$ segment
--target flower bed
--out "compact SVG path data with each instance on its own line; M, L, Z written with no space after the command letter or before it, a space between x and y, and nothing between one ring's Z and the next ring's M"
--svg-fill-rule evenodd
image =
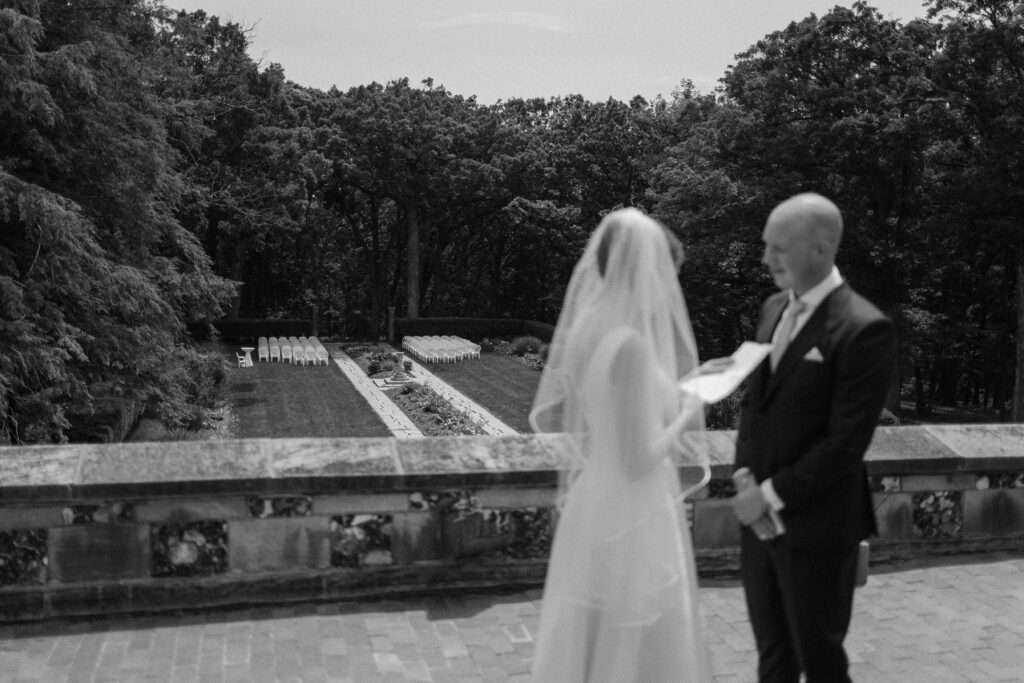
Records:
M468 418L430 388L417 384L411 384L385 392L410 419L425 436L481 435L486 433L481 427Z
M415 383L405 385L386 390L385 394L391 399L425 436L483 435L487 432L431 389ZM372 379L386 379L392 375L398 354L391 346L384 344L363 344L345 347L346 352ZM414 380L415 376L411 370L411 362L406 359L403 367Z
M527 366L539 371L544 368L547 352L547 344L542 343L537 337L520 337L511 340L504 338L484 338L480 344L482 352L496 353L518 359Z
M382 379L390 376L394 369L397 352L393 347L382 343L375 343L371 344L360 344L344 345L342 349L372 378L378 378ZM411 363L406 363L406 368L410 367Z

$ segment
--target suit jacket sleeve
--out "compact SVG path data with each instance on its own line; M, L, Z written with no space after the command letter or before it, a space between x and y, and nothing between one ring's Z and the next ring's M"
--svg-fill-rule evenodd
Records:
M758 329L755 335L755 341L763 343L771 339L764 330L767 330L766 321L773 297L771 297L762 303L759 313L758 320ZM749 450L743 449L738 449L734 461L733 471L746 467L752 470L753 466L749 459L750 455ZM743 402L750 400L750 388L748 384ZM757 368L754 372L762 372L762 368ZM774 296L781 296L777 294Z
M864 455L869 445L889 388L895 361L895 334L892 321L884 317L875 319L854 330L845 341L841 341L837 350L835 382L827 426L822 436L815 440L801 457L772 475L772 485L790 512L798 512L807 501L861 467Z

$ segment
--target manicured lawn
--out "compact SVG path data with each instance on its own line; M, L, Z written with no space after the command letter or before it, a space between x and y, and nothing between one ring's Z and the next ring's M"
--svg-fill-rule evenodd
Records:
M518 359L501 354L484 352L480 358L467 360L456 363L428 363L424 367L481 405L518 432L527 433L531 431L528 421L528 416L541 375L540 371L528 367Z
M349 382L332 361L328 366L299 366L277 363L257 363L251 368L231 368L225 394L237 419L235 438L334 437L357 437L390 436L390 432L379 417Z

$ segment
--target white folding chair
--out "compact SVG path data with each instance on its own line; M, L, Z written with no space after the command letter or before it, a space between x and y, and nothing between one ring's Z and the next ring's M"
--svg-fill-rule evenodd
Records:
M322 361L324 365L329 365L329 353L322 343L321 344L318 340L315 345L316 360L318 365Z
M288 343L290 347L290 352L293 365L294 364L304 364L304 353L302 347L299 343L297 337L292 336L288 338Z

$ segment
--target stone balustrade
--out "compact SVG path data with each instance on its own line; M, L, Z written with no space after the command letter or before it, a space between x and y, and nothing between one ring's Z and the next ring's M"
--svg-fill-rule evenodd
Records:
M352 599L398 592L541 583L553 527L557 471L548 436L519 435L414 439L266 439L229 441L0 447L0 622L103 613L140 612L248 603ZM869 453L868 466L881 534L871 542L875 561L928 554L1024 548L1024 424L879 428ZM729 507L733 431L688 434L688 447L712 462L713 481L686 505L702 575L736 571L739 532ZM684 483L699 479L700 469L680 462L679 471Z

